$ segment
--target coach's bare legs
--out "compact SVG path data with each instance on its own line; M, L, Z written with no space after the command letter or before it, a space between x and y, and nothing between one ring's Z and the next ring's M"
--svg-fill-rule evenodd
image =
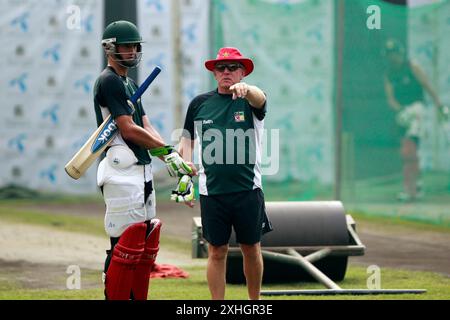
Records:
M226 258L228 250L228 245L218 246L214 246L209 243L208 250L207 279L210 292L211 292L211 298L214 300L224 300L225 296L225 288L226 282L225 278L226 262Z
M249 298L251 300L260 300L260 294L261 286L263 271L263 259L262 259L260 243L257 243L253 245L240 244L241 249L243 254L243 268L246 279Z

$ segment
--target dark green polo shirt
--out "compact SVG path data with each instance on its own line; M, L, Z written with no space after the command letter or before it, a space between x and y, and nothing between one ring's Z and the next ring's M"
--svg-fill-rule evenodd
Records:
M410 62L406 62L400 69L392 69L387 72L387 76L393 88L393 93L397 101L403 106L407 106L415 102L422 102L425 100L424 91L423 87L415 75L412 69Z
M232 95L220 94L215 90L198 96L190 103L186 116L183 136L197 141L200 153L199 190L201 195L213 195L252 190L258 188L262 188L261 177L261 142L263 131L264 118L266 113L266 105L261 109L252 108L246 99L232 99Z

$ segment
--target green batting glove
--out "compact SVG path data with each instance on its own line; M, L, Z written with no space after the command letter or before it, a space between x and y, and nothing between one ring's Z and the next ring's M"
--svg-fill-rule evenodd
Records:
M179 176L185 175L189 175L193 173L192 169L177 152L175 152L163 157L170 176L174 177Z
M193 173L192 169L172 146L166 146L162 147L156 148L150 150L150 154L153 156L162 156L163 158L170 176L175 177L185 175L189 175Z
M179 180L176 189L172 191L171 198L172 201L176 201L178 203L189 202L194 200L195 191L194 189L194 185L192 179L192 177L188 175L183 175Z
M160 156L165 156L177 151L175 149L173 146L168 145L166 146L150 149L150 154L153 156L159 157Z

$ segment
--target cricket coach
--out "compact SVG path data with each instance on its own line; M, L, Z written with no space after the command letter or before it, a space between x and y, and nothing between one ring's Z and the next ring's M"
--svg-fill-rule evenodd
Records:
M216 59L205 61L205 68L212 72L217 83L215 90L199 95L192 100L188 108L185 120L184 131L180 145L180 153L186 161L192 161L192 155L196 140L199 145L200 156L199 179L199 188L203 236L208 242L207 280L212 299L225 299L225 287L226 261L230 236L233 227L236 234L236 239L243 254L243 268L247 283L249 299L259 299L263 270L263 262L260 243L262 234L271 228L266 215L262 187L261 164L261 143L267 106L266 96L260 88L241 81L255 69L252 60L243 56L237 48L225 47L219 50Z

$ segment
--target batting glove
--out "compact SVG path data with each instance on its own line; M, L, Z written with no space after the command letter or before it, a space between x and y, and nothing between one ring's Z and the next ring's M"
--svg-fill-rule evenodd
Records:
M193 171L191 167L187 164L177 152L173 153L163 157L166 164L167 169L171 177L175 177L185 175L189 175L193 173Z
M166 146L158 148L152 149L151 148L150 153L153 156L162 156L163 158L170 176L173 177L179 177L183 175L189 175L193 173L192 169L184 160L176 150L171 146Z
M192 177L188 175L183 175L179 180L176 189L172 191L171 198L172 201L176 201L177 203L190 202L194 200L194 193L195 195L194 185L192 179Z

